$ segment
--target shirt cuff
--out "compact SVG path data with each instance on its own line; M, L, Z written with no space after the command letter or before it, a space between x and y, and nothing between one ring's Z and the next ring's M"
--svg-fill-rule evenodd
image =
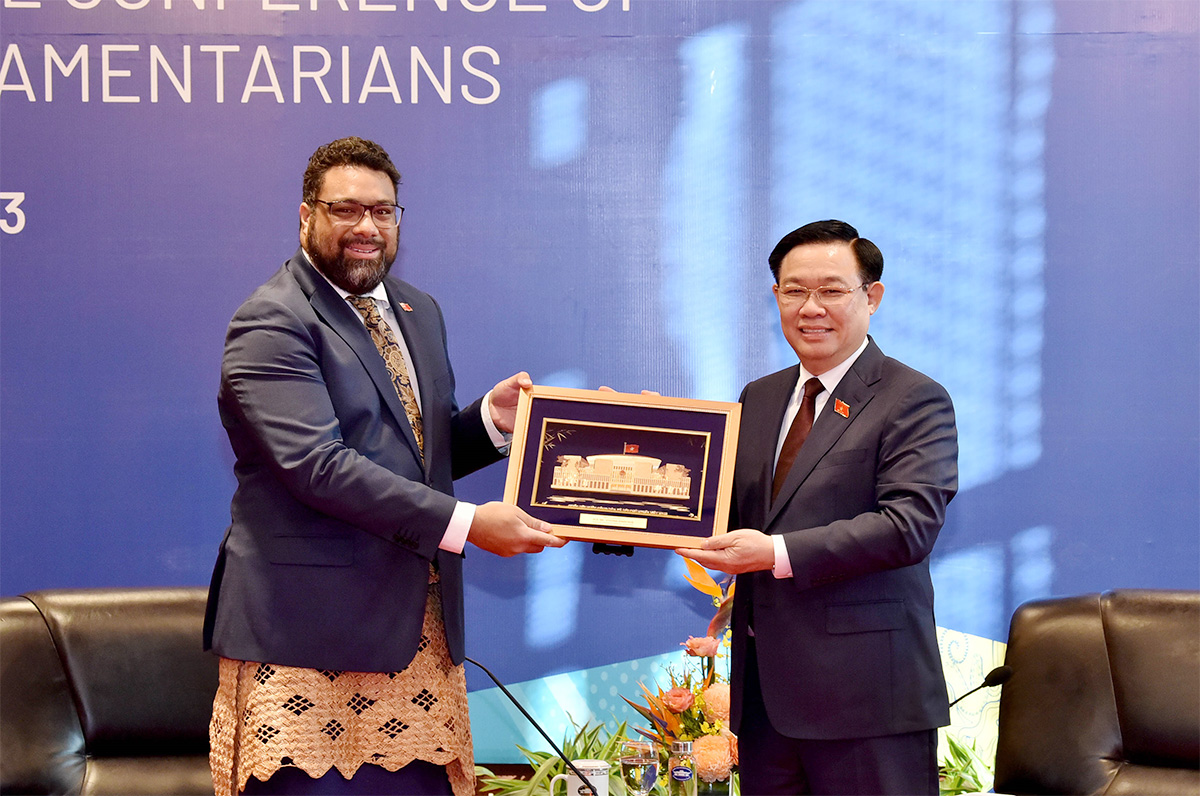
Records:
M488 435L498 452L508 456L512 435L500 431L493 422L490 411L492 391L489 390L481 404L482 419Z
M474 504L459 501L454 509L446 531L439 545L439 549L450 553L461 554L464 549L469 530L473 521L476 507Z
M774 548L774 562L772 570L774 577L778 579L789 578L793 573L791 563L787 551L783 536L778 534L771 536Z

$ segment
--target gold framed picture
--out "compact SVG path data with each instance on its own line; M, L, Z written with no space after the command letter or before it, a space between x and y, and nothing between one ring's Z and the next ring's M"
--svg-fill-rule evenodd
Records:
M556 534L574 540L660 548L699 547L706 538L726 532L741 410L739 403L536 386L520 394L503 500L552 525Z

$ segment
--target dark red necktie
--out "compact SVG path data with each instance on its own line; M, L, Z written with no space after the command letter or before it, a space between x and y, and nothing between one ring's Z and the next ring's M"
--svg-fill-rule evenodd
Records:
M803 400L785 438L775 471L772 490L772 503L775 500L798 454L812 427L815 417L816 396L824 390L819 378L814 377L805 382Z

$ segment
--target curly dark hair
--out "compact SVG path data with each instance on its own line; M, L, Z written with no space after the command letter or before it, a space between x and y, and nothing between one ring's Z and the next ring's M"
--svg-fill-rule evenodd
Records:
M318 148L311 156L303 177L303 189L302 202L313 205L322 187L325 174L329 169L339 166L358 166L386 173L395 187L400 183L401 175L382 146L372 141L354 136L350 136L333 141Z

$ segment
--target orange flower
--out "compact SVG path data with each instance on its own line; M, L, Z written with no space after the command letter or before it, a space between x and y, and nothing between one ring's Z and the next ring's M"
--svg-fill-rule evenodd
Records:
M722 727L720 732L721 736L728 739L733 763L735 766L739 764L739 757L738 740L736 735L726 728Z
M680 686L676 686L663 694L661 700L663 705L672 712L677 714L682 713L692 707L695 698L692 692L687 688Z
M728 778L734 764L730 741L722 735L706 735L693 740L693 753L700 779L709 783Z
M686 647L686 651L688 655L696 657L712 657L716 655L719 649L720 642L712 636L698 637L689 636L688 640L681 645Z
M712 720L728 721L730 716L730 687L728 683L715 683L702 691L702 695L705 708L704 712L706 717Z

